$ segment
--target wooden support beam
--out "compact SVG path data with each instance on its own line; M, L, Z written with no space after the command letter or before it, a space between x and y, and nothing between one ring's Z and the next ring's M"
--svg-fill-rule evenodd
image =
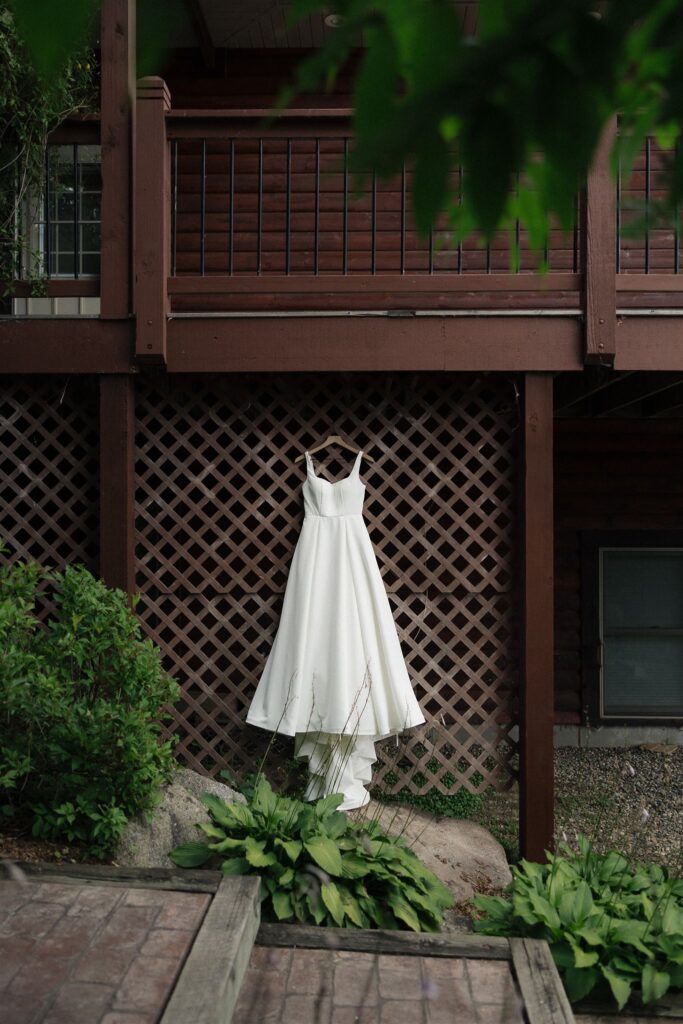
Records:
M610 154L616 137L617 123L614 117L608 122L602 135L586 185L584 248L585 294L585 359L587 363L613 364L616 352L616 211L614 182L610 173Z
M170 94L161 77L147 77L138 82L135 167L135 299L136 321L136 357L150 362L165 363L168 307L167 280L170 270L170 221L171 199L170 164L165 118L170 106Z
M135 456L134 377L130 375L103 375L100 379L100 575L108 586L120 588L132 596L135 590L134 523L134 460Z
M553 463L553 382L551 374L526 374L524 400L522 508L523 563L523 636L520 714L520 844L522 855L536 861L544 859L544 850L552 846L554 822L554 776L553 759L554 689Z
M103 0L101 12L101 132L102 176L101 243L101 317L113 319L129 317L131 310L132 254L132 226L131 215L135 93L135 0Z
M126 373L136 370L132 365L132 322L128 320L103 320L99 318L55 316L51 317L24 316L13 318L0 318L0 366L3 374Z

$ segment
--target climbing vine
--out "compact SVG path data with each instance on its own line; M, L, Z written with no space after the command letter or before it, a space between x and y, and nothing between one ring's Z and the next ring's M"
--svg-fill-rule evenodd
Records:
M9 5L0 3L0 280L5 297L9 294L23 254L28 253L28 278L38 287L44 274L39 254L30 251L29 240L30 225L37 210L45 176L47 136L60 124L73 115L91 112L97 109L98 89L98 71L95 54L90 41L84 42L63 61L60 67L48 76L41 75L35 68L23 35L18 29L15 14ZM33 202L34 210L26 210Z

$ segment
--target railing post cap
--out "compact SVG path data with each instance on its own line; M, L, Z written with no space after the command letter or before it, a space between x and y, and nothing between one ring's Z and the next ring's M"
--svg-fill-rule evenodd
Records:
M171 106L171 97L169 89L165 81L160 76L147 76L137 80L137 98L147 100L161 100L168 110Z

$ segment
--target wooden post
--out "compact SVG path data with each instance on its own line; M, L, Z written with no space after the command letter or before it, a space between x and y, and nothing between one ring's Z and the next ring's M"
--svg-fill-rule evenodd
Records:
M131 311L132 253L132 227L131 216L135 82L135 0L103 0L101 14L101 127L100 132L102 163L101 257L100 279L101 317L111 319L127 318Z
M520 722L520 844L522 855L532 860L543 860L544 849L551 848L554 823L554 773L553 769L554 725L554 640L553 513L553 375L527 373L525 379L524 411L523 496L523 635Z
M132 595L135 591L134 519L134 464L135 450L134 375L117 375L100 375L100 575L108 586L119 588Z
M616 211L615 185L609 170L610 155L617 132L616 116L608 122L602 135L586 185L585 228L584 233L585 313L585 362L613 365L616 352Z
M168 305L167 281L170 264L170 216L171 210L170 165L165 116L170 107L170 94L163 80L155 76L139 80L137 92L135 178L135 298L136 320L136 356L144 360L165 364Z

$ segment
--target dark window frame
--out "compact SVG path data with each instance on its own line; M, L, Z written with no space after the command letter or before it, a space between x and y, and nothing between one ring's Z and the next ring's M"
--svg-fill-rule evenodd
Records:
M655 549L678 548L683 549L683 530L593 530L581 532L581 652L582 704L584 711L584 724L604 726L631 726L674 725L679 727L683 721L683 705L680 715L603 716L601 705L600 625L601 603L600 554L601 548L648 548Z
M102 244L102 211L103 193L102 170L102 148L98 123L91 121L68 121L50 134L44 152L44 170L42 191L29 208L24 207L18 212L22 220L22 230L29 239L35 230L40 234L36 242L30 241L25 250L18 254L16 272L17 280L26 281L35 271L34 257L38 257L40 261L39 275L44 275L47 281L68 281L75 280L98 281L101 275L101 261L96 270L82 269L81 264L83 257L95 256L101 260ZM60 215L56 221L50 206L56 194L52 179L53 153L60 148L72 150L73 177L72 192L74 198L73 211L68 220ZM89 148L99 148L100 181L97 188L84 185L82 168L90 162L82 158L82 150ZM99 218L84 216L82 205L82 196L99 195ZM55 223L71 227L74 239L70 248L60 248L55 230ZM89 227L97 228L99 243L96 249L82 243L82 236ZM58 252L73 259L73 270L59 272ZM37 217L31 215L34 209Z

